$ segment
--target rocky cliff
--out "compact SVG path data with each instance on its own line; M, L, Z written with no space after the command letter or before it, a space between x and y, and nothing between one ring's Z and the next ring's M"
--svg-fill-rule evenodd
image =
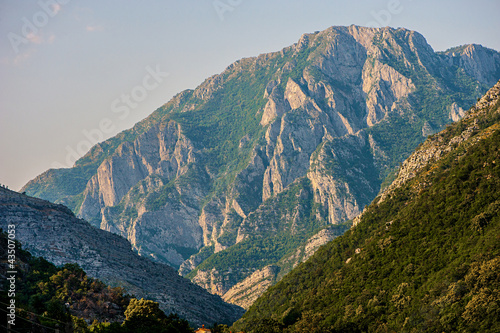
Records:
M176 271L167 265L153 262L146 258L141 257L132 251L130 243L122 237L93 227L84 220L76 218L68 208L11 191L0 187L0 228L7 230L9 225L14 225L16 239L22 242L27 250L38 256L42 256L56 265L62 265L68 263L77 263L91 276L99 279L113 286L122 286L129 293L141 298L152 299L158 302L165 312L174 312L196 324L219 322L232 322L240 317L243 311L239 308L223 302L218 296L212 295L178 275Z
M220 74L208 79L195 89L182 92L133 128L95 146L70 169L50 170L28 183L23 190L32 195L68 205L78 216L86 218L94 225L126 237L139 254L171 265L207 289L222 296L239 282L270 265L280 266L313 236L328 225L337 224L356 217L379 192L384 180L425 138L453 120L458 120L499 74L500 62L498 53L476 44L437 54L419 33L405 29L350 27L331 27L321 32L303 35L297 43L280 51L237 61Z
M495 50L489 49L477 44L470 44L453 48L441 53L449 64L453 64L464 70L469 75L481 82L485 82L488 86L492 86L497 82L500 75L500 55Z

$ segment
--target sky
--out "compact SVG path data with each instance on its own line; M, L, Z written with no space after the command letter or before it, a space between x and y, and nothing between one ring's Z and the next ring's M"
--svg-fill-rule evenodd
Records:
M369 0L342 1L330 0L152 0L145 1L119 0L0 0L0 183L16 190L49 168L69 167L93 145L133 126L184 89L194 89L208 77L221 72L235 60L279 50L296 42L302 34L326 29L331 26L347 25L403 27L421 32L435 51L442 51L454 46L475 43L500 51L499 0Z

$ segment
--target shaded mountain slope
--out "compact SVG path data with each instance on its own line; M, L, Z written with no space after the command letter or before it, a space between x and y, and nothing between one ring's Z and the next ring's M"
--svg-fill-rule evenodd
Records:
M33 328L38 328L42 325L55 329L61 319L67 325L72 327L70 314L89 322L96 320L100 322L121 322L125 319L124 312L130 301L130 296L125 294L121 288L110 288L100 281L96 279L88 277L78 265L68 264L61 267L57 267L43 258L34 256L22 248L22 244L16 241L15 246L9 245L8 234L3 232L0 235L0 276L1 280L0 301L4 304L10 303L9 293L11 272L15 270L15 299L18 318L14 327L16 332L31 332ZM15 249L15 260L9 260L8 253L8 249ZM8 316L2 316L1 326L6 327ZM27 310L31 313L24 312L20 309ZM7 229L12 232L12 228Z
M86 221L76 218L68 208L5 189L0 187L0 228L7 230L9 224L15 225L16 238L24 244L29 251L38 256L42 256L54 264L78 263L90 276L97 278L113 286L121 286L129 293L159 302L162 309L168 313L172 311L197 324L219 322L234 322L242 313L240 308L223 302L218 296L212 295L188 280L179 276L175 270L167 265L153 262L134 253L129 242L120 236L93 227Z
M497 332L500 325L500 162L500 81L468 112L464 119L428 139L404 162L397 179L384 193L375 200L355 222L355 227L318 250L312 258L299 266L257 300L235 327L251 332L345 332L431 332L440 331Z

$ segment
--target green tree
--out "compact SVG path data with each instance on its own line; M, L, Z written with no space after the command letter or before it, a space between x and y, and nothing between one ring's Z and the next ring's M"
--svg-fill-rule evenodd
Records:
M112 323L106 322L100 323L96 321L94 321L90 328L90 332L93 333L119 333L126 332L126 329L118 323Z
M273 319L267 318L265 318L260 322L253 332L256 333L279 333L283 332L284 326L284 325Z
M125 320L122 325L131 332L150 332L154 329L159 330L163 327L162 323L166 318L166 316L160 308L158 303L149 300L139 299L141 300L132 299L129 304L125 312Z
M68 311L58 300L54 299L47 304L47 310L45 313L46 317L57 320L63 322L70 322L71 320L71 316Z
M122 325L126 330L127 332L142 333L158 332L159 333L190 332L192 331L187 321L179 318L176 314L171 314L168 316L159 308L159 304L150 300L139 299L141 300L132 299L129 304L125 312L125 320Z

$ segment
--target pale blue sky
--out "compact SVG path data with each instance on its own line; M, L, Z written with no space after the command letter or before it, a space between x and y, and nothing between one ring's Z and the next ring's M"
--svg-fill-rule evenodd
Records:
M177 93L187 88L194 88L209 76L220 72L237 59L278 50L297 41L302 33L322 30L333 25L377 25L409 28L421 32L436 51L467 43L477 43L500 51L500 19L500 0L455 1L403 0L342 1L310 0L151 0L147 1L115 0L39 0L35 1L0 0L0 183L17 190L29 180L54 165L66 165L85 149L90 141L109 137L141 120Z

